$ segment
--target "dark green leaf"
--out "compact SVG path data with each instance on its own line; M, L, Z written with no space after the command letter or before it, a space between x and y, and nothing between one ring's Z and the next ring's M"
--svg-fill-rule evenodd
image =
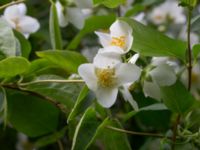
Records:
M16 42L14 34L11 28L1 16L0 21L0 52L6 56L15 56L16 54Z
M60 30L58 20L57 12L56 7L54 3L53 2L50 9L50 13L49 26L50 38L52 46L53 49L57 49L61 50L62 48L62 39Z
M181 6L194 7L197 5L197 0L181 0L180 3Z
M0 77L13 77L17 75L20 75L27 71L29 68L30 63L25 58L21 57L10 57L5 59L1 61L0 62Z
M83 28L75 37L68 46L67 50L68 49L76 49L78 46L82 38L87 34L99 29L108 29L113 22L114 22L116 17L114 16L116 15L107 15L105 16L93 16L89 18L85 21L85 24Z
M88 145L92 139L95 134L95 133L97 129L100 124L100 120L99 122L98 119L97 119L95 110L93 108L89 107L84 114L78 124L76 128L76 130L73 139L72 150L83 150L87 149Z
M186 43L170 38L157 31L134 20L126 18L122 18L122 20L126 21L132 28L133 29L133 33L134 39L132 47L133 50L147 56L169 56L176 57L184 61L185 61Z
M16 92L12 90L7 90L8 110L8 120L13 126L15 128L19 131L24 133L29 136L34 137L43 135L51 132L55 132L58 124L59 111L53 104L49 102L44 99L30 95L26 93L18 92Z
M183 114L190 110L190 109L193 105L195 101L194 97L192 96L184 86L183 84L178 81L173 85L171 86L161 87L161 92L162 98L167 107L172 111L181 114Z
M80 64L81 65L82 63L86 63L87 61L85 57L78 53L70 51L65 51L53 50L50 50L42 52L37 52L37 55L40 57L44 58L48 60L52 63L65 70L72 73L77 73L77 70Z

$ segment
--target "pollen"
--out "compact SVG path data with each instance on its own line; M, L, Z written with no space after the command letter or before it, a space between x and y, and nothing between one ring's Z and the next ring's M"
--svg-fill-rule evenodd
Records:
M110 45L115 46L117 46L123 48L125 47L125 36L121 36L119 37L112 37L112 39Z
M98 84L102 87L106 88L106 87L108 88L113 87L116 83L115 69L113 68L109 68L109 67L105 69L96 68L96 70L95 70L98 80Z

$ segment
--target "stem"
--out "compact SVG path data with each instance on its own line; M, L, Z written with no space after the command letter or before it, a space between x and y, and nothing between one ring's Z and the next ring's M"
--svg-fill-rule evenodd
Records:
M192 13L191 8L188 8L188 17L187 32L187 42L188 56L188 90L189 92L191 88L192 74L192 57L191 42L190 38L191 26L191 17Z
M31 84L42 83L84 83L84 81L82 80L37 80L39 81L34 81L25 83L21 83L18 85L22 86L26 86Z
M148 133L144 132L140 132L130 131L122 129L121 129L114 127L110 126L106 126L106 128L110 129L115 131L124 133L129 134L143 136L149 136L161 138L165 138L165 136L161 134ZM171 137L166 137L169 138Z
M10 6L13 5L24 2L26 0L19 0L17 1L13 1L4 5L0 6L0 10Z
M188 72L188 91L190 91L192 82L192 57L191 42L190 38L191 26L191 22L192 10L189 6L188 11L188 16L187 31L187 42L188 58L188 64L187 68ZM173 143L172 146L172 150L176 149L175 148L176 138L177 134L177 130L178 126L180 123L181 116L182 115L178 114L174 127L173 131L173 135L172 139Z
M59 150L64 150L63 144L62 144L61 140L59 140L57 141L59 148Z

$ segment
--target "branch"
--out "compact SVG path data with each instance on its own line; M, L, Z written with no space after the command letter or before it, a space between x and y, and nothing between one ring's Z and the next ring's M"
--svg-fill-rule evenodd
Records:
M16 0L18 1L13 1L4 5L0 6L0 10L10 6L13 5L21 3L25 1L26 0Z
M126 130L114 127L110 126L106 126L106 128L110 129L115 131L124 133L129 134L143 136L149 136L161 138L170 138L172 137L167 137L161 134L150 133L142 132L138 132Z

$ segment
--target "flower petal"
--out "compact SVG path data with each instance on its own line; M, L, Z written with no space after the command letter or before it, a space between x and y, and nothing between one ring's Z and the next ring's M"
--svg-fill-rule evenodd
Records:
M79 74L83 79L89 88L90 89L94 91L97 89L97 78L95 74L95 68L93 64L83 64L79 66L78 70Z
M111 89L113 88L103 88L99 87L97 91L95 91L95 92L97 99L98 103L102 105L103 107L108 108L112 106L115 102L117 98L118 90L117 88Z
M5 9L4 14L5 18L8 19L8 18L11 19L19 19L19 18L24 16L26 14L27 8L26 10L26 5L23 3L19 4L10 6Z
M139 57L140 56L138 52L137 54L133 55L129 60L128 63L135 64Z
M73 25L79 29L83 28L86 17L85 16L82 12L81 9L77 8L72 8L68 7L67 10L67 15L69 19L69 22L73 24Z
M171 85L175 83L177 78L175 73L173 69L168 65L166 64L162 64L158 66L149 73L151 76L154 82L155 81L158 85L163 86L167 86Z
M108 67L112 68L118 64L122 62L121 55L117 53L108 52L106 53L99 53L94 57L93 64L98 68L108 68Z
M131 36L132 32L132 28L125 22L120 20L115 21L111 26L110 29L111 37L115 37L126 36L130 34Z
M103 47L105 47L109 46L111 42L111 38L109 34L101 32L97 32L96 30L95 34L99 37L100 42Z
M37 31L40 27L40 25L37 19L27 16L25 16L19 20L19 23L20 31L25 34L29 33L33 33Z
M161 99L161 95L159 86L154 82L152 82L144 81L143 91L145 96L148 97L155 98L153 99L160 100Z
M127 64L123 63L116 66L116 76L118 81L118 85L120 86L130 82L132 83L139 79L141 73L141 69L135 65L133 64Z
M124 85L121 89L120 87L120 92L121 92L124 98L124 100L129 102L135 111L138 111L139 107L138 109L138 104L137 103L133 98L131 94L128 89L129 85L127 86L128 85Z
M69 21L68 22L66 7L64 11L63 9L64 9L60 2L58 1L56 2L56 6L58 17L58 19L60 27L66 27L67 26Z
M79 8L92 8L93 5L92 0L74 0L74 1Z

